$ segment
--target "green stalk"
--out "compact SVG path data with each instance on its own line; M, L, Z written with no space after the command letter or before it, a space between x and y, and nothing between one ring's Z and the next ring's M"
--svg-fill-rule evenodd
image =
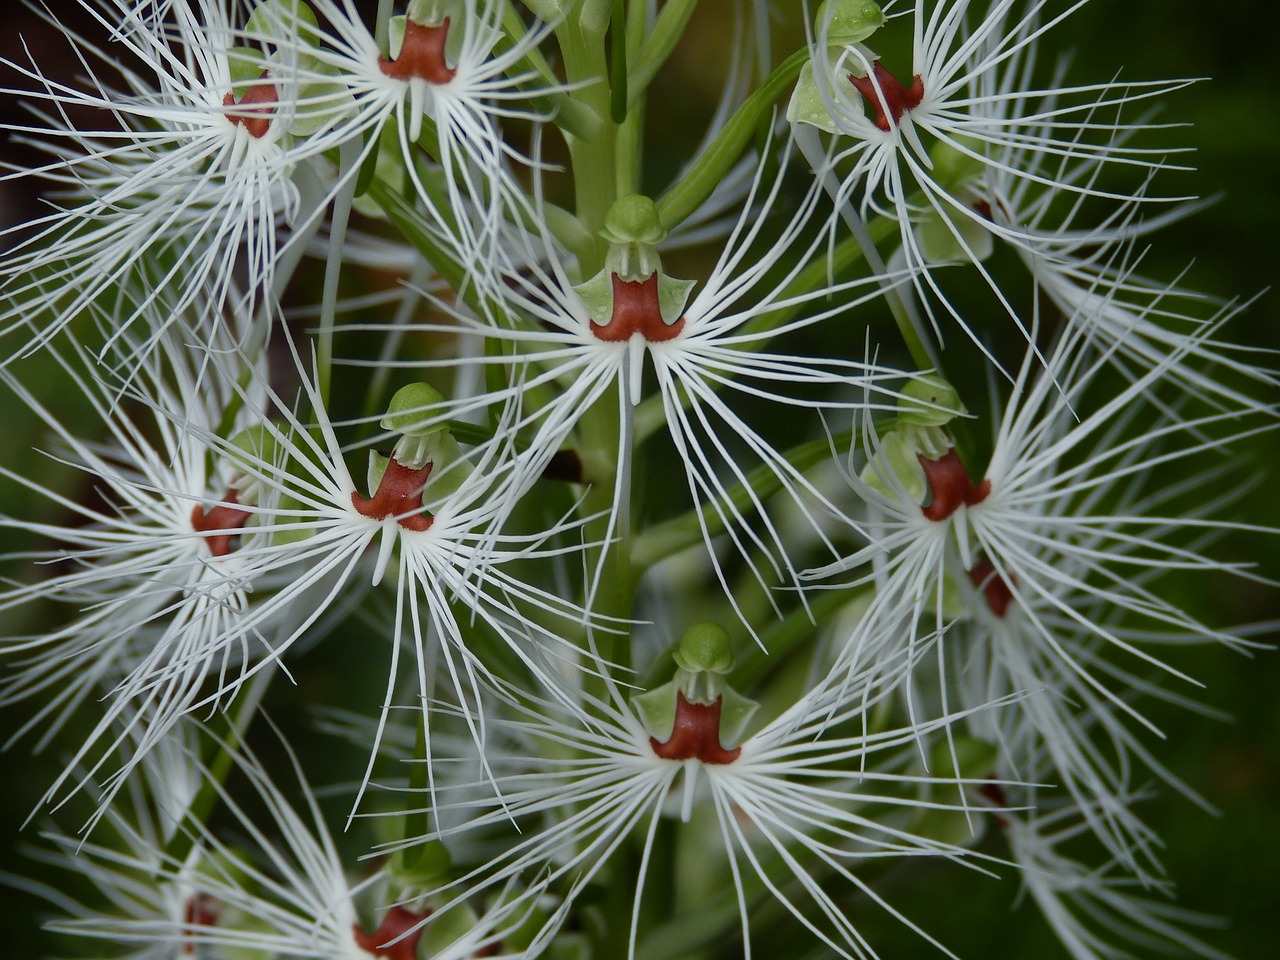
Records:
M212 754L203 765L207 773L196 795L176 829L165 845L163 853L165 859L176 864L184 863L190 855L200 835L200 829L208 820L219 798L221 788L234 763L235 753L254 717L273 675L273 670L264 667L252 677L227 709L217 714L210 734L216 745Z
M357 170L363 145L359 140L351 139L340 147L341 164L339 173L347 178L334 198L322 293L320 325L317 338L317 388L321 401L327 405L330 393L333 359L333 339L343 252L346 234L357 186Z
M739 658L733 674L734 685L748 691L757 685L774 669L786 663L790 655L806 643L812 640L817 629L849 605L869 595L875 588L868 586L815 591L807 606L795 609L783 619L772 623L760 633L760 645L754 645Z
M569 16L563 19L556 31L560 43L568 82L576 88L572 97L602 118L600 135L588 140L569 135L568 141L575 188L576 214L592 241L589 260L580 264L584 276L591 276L603 267L608 247L599 234L609 210L617 196L615 178L615 143L616 127L611 118L609 76L604 47L604 26L590 36L576 18ZM581 20L587 21L588 9L584 6Z
M683 178L669 189L656 203L663 225L671 229L692 215L714 190L733 166L751 141L759 124L774 108L776 100L791 87L805 63L809 61L809 50L805 48L791 55L777 68L757 91L746 99Z
M703 535L697 512L691 511L652 527L636 538L633 553L633 563L638 571L643 572L656 563L702 541ZM746 480L733 486L720 504L729 508L726 512L753 510L752 496L761 501L781 489L781 481L768 465L762 464L747 474ZM811 441L789 449L782 456L798 470L803 471L827 459L833 446L840 448L852 442L853 432L846 431L831 438ZM724 530L724 524L714 510L705 510L704 515L708 536L715 536Z
M628 103L633 106L638 102L661 67L667 60L678 44L697 5L698 0L670 0L659 11L651 31L631 58L633 64L628 77L629 82ZM644 4L633 2L633 10L643 10Z

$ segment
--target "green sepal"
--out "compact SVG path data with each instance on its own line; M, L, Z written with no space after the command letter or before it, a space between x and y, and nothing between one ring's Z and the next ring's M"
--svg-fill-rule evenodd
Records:
M810 61L802 67L787 107L786 118L789 123L794 124L801 123L815 127L827 133L836 133L838 129L830 114L814 75L813 65Z
M904 487L909 498L916 502L922 502L927 489L927 480L923 468L918 459L916 448L905 441L903 435L897 430L891 430L880 436L880 451L860 472L860 480L869 487L893 499L898 495L890 488L886 475L894 477Z
M322 67L322 60L305 52L308 47L315 49L321 35L318 18L310 6L303 0L260 0L246 22L245 32L254 39L280 47L286 42L297 39L297 68L309 72Z
M388 25L388 59L394 61L399 58L406 33L408 17L403 15L390 18Z
M281 445L278 438L279 428L270 426L265 423L259 423L243 428L230 439L227 457L236 469L245 472L255 473L264 472L260 464L279 465L281 458Z
M646 731L652 736L661 741L668 739L674 728L676 705L676 694L680 691L677 682L673 680L651 690L631 696L630 701Z
M616 273L621 279L633 282L638 278L620 272L620 266L611 254L605 267L590 279L573 287L592 321L601 327L606 325L612 320L614 303L613 278ZM658 290L659 308L663 322L668 325L674 324L683 314L696 281L675 279L658 272Z
M418 954L419 958L428 958L443 954L453 945L472 932L477 926L479 919L474 909L468 904L463 904L435 917L432 922L423 927L419 941Z
M432 840L396 850L388 860L387 870L394 881L406 887L430 889L447 876L452 866L452 858L448 850L440 840Z
M925 262L932 265L954 263L980 262L990 256L994 248L992 233L976 218L962 215L948 207L944 210L931 208L924 218L916 224L915 229L920 250Z
M312 71L333 77L333 81L313 81L300 86L298 96L303 106L303 112L295 112L288 132L295 137L307 137L322 129L338 117L348 112L355 102L346 85L341 81L339 68L331 64L317 63ZM323 102L327 105L325 110L316 109L315 103Z
M876 33L885 23L887 18L879 5L871 0L825 0L818 8L814 21L821 37L825 27L825 38L828 43L834 45L861 43Z
M724 686L721 691L722 707L720 722L720 744L726 749L732 749L737 746L744 740L747 729L759 709L759 703L739 693L731 687Z
M235 931L237 940L242 941L251 941L253 933L262 933L264 942L279 936L279 930L269 919L254 913L247 912L233 905L220 905L216 926L224 927L229 931ZM279 955L275 948L260 948L242 944L220 944L217 948L219 960L273 960Z
M465 16L466 10L463 0L409 0L406 11L406 17L416 23L425 26L435 26L440 24L447 18L451 18L456 22Z
M589 279L573 287L591 320L598 325L607 325L612 317L613 303L612 271L607 267Z
M375 450L370 450L367 471L367 490L370 497L376 492L390 463L390 457L384 455Z
M226 55L233 94L239 99L249 87L258 82L268 65L261 50L253 47L241 46L233 46L227 50Z
M297 36L313 47L321 34L318 17L308 3L303 0L259 0L246 22L245 32L263 40L270 41L275 35L272 28L277 25L297 26Z
M546 955L549 960L591 960L592 950L590 942L586 935L581 933L559 934L548 948Z
M255 878L255 872L250 856L234 847L225 847L215 851L202 851L198 856L193 883L198 894L204 888L214 889L231 886L251 894L256 893L261 886Z
M959 136L954 139L978 157L957 149L949 141L939 141L930 149L931 178L944 190L956 196L960 190L969 188L987 172L989 166L981 157L984 151L982 142L968 136Z
M562 14L562 6L559 0L521 0L524 6L530 10L536 17L544 22L555 22Z
M935 773L949 771L957 778L967 780L982 780L990 776L996 768L999 757L999 750L995 744L975 737L956 736L948 740L942 740L934 744L930 751L930 769Z
M958 736L948 740L942 740L934 744L930 751L929 769L939 776L953 777L966 781L980 781L989 777L996 768L999 752L995 744L977 738ZM911 830L917 836L956 846L972 845L980 839L987 820L982 807L974 803L968 811L961 809L924 809L912 824ZM930 790L942 795L940 799L948 799L947 794L972 788L965 784L956 785L944 782L932 785Z
M652 690L631 697L631 703L643 725L652 737L660 741L669 739L674 729L677 694L684 693L689 700L683 681L688 677L677 674L676 678ZM720 725L720 744L726 749L732 749L739 744L759 708L759 704L721 683L716 691L722 702Z

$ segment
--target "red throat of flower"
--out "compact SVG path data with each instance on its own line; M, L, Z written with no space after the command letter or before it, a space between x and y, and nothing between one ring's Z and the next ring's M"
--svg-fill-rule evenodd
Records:
M683 317L668 326L662 318L658 286L658 276L656 272L644 281L626 281L612 274L613 306L611 318L605 326L590 322L590 330L596 338L608 342L626 342L637 331L649 342L662 342L674 339L683 329L685 321Z
M877 60L873 65L874 81L871 76L857 77L851 74L848 78L850 82L866 101L874 106L876 113L875 125L882 131L889 131L892 125L898 125L903 112L918 107L924 95L923 81L920 75L914 75L910 88L906 87Z
M925 517L934 521L947 520L961 505L972 506L983 502L990 493L990 481L985 479L978 485L973 484L953 447L939 460L929 460L922 454L916 455L925 472L926 480L931 492L930 504L921 508Z
M352 491L351 497L354 508L363 516L376 520L396 517L400 525L406 529L419 532L430 530L434 518L422 511L422 492L434 466L430 461L421 468L416 469L403 466L392 456L372 498L365 498Z
M994 565L986 558L978 562L967 573L972 584L983 592L989 608L997 618L1003 618L1014 598L1010 585L996 573ZM1011 577L1015 586L1017 580Z
M210 531L225 531L205 538L210 554L215 557L224 557L232 553L232 541L251 516L251 512L238 508L237 490L230 488L223 502L208 510L198 505L193 509L190 521L193 528L197 533L206 533Z
M650 744L655 754L661 758L679 761L697 759L705 764L724 765L734 762L740 754L741 747L726 751L720 744L720 722L724 699L718 696L712 704L690 703L681 692L677 692L677 706L672 734L665 743L651 737Z
M193 955L197 949L194 939L198 932L197 928L213 926L217 921L216 903L209 896L202 894L195 894L188 898L185 908L182 943L182 954Z
M426 26L409 19L405 20L405 33L399 54L394 61L379 56L378 64L384 74L394 79L407 82L412 79L420 79L436 85L444 85L453 80L457 73L456 69L448 66L445 55L450 19L446 18L439 26Z
M371 934L366 932L357 924L352 926L356 946L374 956L391 960L417 960L417 947L422 933L422 929L407 933L430 915L430 909L420 913L415 913L401 906L392 906L385 915L376 930Z
M222 106L237 109L226 115L233 124L243 126L250 135L256 139L265 136L269 131L273 109L278 100L277 88L268 81L268 72L264 71L260 76L259 81L247 90L238 102L232 92L225 95Z

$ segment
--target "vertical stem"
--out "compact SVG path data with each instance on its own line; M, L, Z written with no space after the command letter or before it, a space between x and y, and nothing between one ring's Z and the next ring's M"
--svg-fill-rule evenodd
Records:
M564 18L557 30L568 82L579 86L573 97L592 109L602 122L600 132L589 140L567 135L575 186L576 213L592 242L590 262L580 264L583 276L590 276L603 267L608 245L598 236L610 208L617 197L616 188L615 126L610 116L610 93L604 43L604 30L589 35L578 20L571 15Z
M845 200L839 210L842 218L862 249L866 261L876 276L878 283L913 360L920 369L932 368L941 373L938 359L924 338L924 326L912 301L905 300L897 290L898 284L889 278L887 269L864 222L852 205L852 200ZM792 124L793 136L798 147L833 202L840 202L841 185L828 166L826 153L821 146L816 129L805 124Z
M356 190L357 172L363 145L357 138L351 138L342 144L340 151L340 176L345 178L335 197L326 261L317 347L318 379L318 393L326 405L329 399L333 353L333 335L345 237Z

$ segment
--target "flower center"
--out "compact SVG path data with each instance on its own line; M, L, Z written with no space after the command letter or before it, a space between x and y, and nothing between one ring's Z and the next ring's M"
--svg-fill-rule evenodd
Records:
M371 498L365 498L352 491L351 497L354 508L362 515L378 521L394 516L402 527L417 532L424 532L430 529L434 518L422 510L422 493L434 465L430 462L417 469L403 466L393 456L389 461L377 489Z
M208 510L198 505L193 508L190 521L195 532L203 534L213 530L221 532L206 537L205 542L212 557L224 557L230 554L234 548L233 541L239 536L238 532L253 514L249 511L238 508L238 492L233 488L229 488L223 502Z
M401 906L392 906L384 916L376 930L371 934L367 933L357 924L352 926L356 945L373 956L395 960L417 960L417 947L422 933L421 929L408 933L430 915L430 909L417 914Z
M1010 585L996 573L994 565L988 559L982 559L966 572L972 584L983 592L990 610L998 618L1003 618L1014 598ZM1011 578L1015 584L1017 579Z
M678 337L686 322L682 316L670 325L662 317L659 294L658 276L656 272L644 281L624 281L616 274L612 274L613 306L609 322L602 326L590 320L590 330L597 339L608 342L624 342L630 340L633 334L640 333L648 342L664 342Z
M741 747L727 750L720 745L720 726L723 698L718 696L711 704L692 703L686 699L682 692L677 692L677 702L673 730L667 741L661 742L651 736L650 743L655 754L664 759L680 761L697 759L706 764L724 765L734 762L740 754Z
M972 483L953 447L941 459L931 460L921 454L917 454L931 492L930 504L921 508L925 517L934 521L947 520L961 505L972 506L981 503L990 494L990 480L984 479L978 486Z
M405 20L405 33L399 54L393 61L379 56L378 64L383 73L391 78L406 82L412 79L420 79L436 85L444 85L453 80L457 73L456 68L449 67L445 57L445 51L450 19L446 18L438 26L426 26L409 19Z
M903 112L917 107L922 100L924 92L923 81L919 74L914 75L910 88L906 87L877 60L873 65L874 81L872 76L857 77L850 74L848 79L862 97L874 106L876 113L875 125L882 131L889 131L892 125L898 124Z
M275 85L267 81L268 72L264 71L256 84L249 88L237 102L234 93L227 93L223 100L224 107L237 109L226 114L228 118L233 124L243 126L252 137L258 139L266 135L270 128L273 105L279 101Z

